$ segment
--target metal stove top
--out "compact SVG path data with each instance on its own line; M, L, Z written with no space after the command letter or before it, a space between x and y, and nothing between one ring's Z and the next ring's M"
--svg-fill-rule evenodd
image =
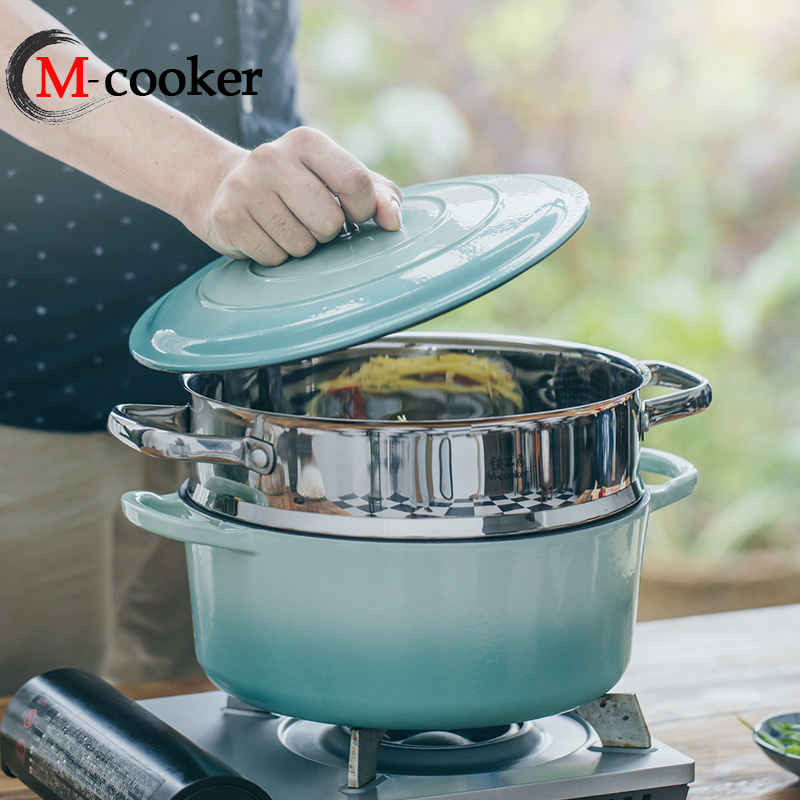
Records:
M288 718L245 707L229 707L227 696L222 691L147 700L141 705L261 787L275 800L418 800L658 800L683 800L694 777L694 762L676 750L654 739L648 747L604 747L594 729L577 714L565 714L511 726L453 733L393 732L375 738L377 775L359 788L348 788L348 775L354 771L352 745L356 738L348 730L335 726Z

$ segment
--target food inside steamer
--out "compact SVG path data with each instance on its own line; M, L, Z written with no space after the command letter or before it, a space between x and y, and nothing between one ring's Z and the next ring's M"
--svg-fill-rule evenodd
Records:
M308 405L309 415L354 419L378 419L403 422L412 420L446 418L467 418L508 415L521 412L523 404L522 390L513 376L510 366L501 359L449 351L411 356L375 355L356 368L349 367L336 377L319 383L317 392Z
M631 393L642 383L642 375L632 363L614 355L561 343L543 343L537 346L446 341L408 341L392 339L291 362L224 372L196 373L185 376L185 386L193 393L227 405L289 416L349 420L374 420L399 426L402 422L472 420L546 413L602 402Z

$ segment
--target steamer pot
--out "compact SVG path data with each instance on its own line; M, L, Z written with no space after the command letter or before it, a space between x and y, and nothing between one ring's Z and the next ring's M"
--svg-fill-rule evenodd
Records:
M650 427L704 410L711 401L711 387L701 375L660 361L643 362L610 350L554 340L497 336L405 333L339 351L283 364L234 370L185 374L182 381L192 399L184 406L119 405L109 417L109 430L124 443L151 455L191 461L191 476L182 493L191 506L234 521L267 527L352 537L457 538L554 530L593 522L636 506L646 493L637 473L640 441ZM519 396L495 394L481 387L430 386L361 394L358 411L368 419L352 419L354 397L324 390L325 384L377 357L409 359L463 357L502 371L512 382ZM647 386L672 388L673 392L643 401L640 391Z
M645 531L649 513L690 494L697 480L693 466L675 455L643 449L639 468L670 478L663 484L643 487L643 495L632 508L604 520L547 534L423 541L345 538L294 533L234 523L199 511L179 496L131 492L123 497L124 514L140 527L186 543L198 656L205 672L220 688L247 703L282 714L329 723L373 728L448 729L496 725L561 713L597 698L617 683L629 660ZM435 530L441 522L421 519L419 526Z

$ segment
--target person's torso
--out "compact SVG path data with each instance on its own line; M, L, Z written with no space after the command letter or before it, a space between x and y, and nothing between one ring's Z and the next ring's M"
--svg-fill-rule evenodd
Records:
M146 369L135 362L126 347L130 328L148 305L193 271L217 256L173 218L116 191L0 133L0 341L0 424L63 430L102 429L110 407L119 402L176 402L183 396L177 378ZM180 95L164 99L220 134L249 148L276 137L299 123L294 107L294 69L290 53L297 18L293 0L244 0L200 3L183 0L41 0L40 4L113 68L150 70L156 74L175 68L189 75L193 55L200 70L261 69L264 76L253 79L254 96Z

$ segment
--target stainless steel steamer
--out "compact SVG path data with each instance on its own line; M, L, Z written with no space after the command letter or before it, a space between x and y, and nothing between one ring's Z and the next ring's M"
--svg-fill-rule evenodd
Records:
M637 471L641 437L655 425L702 411L712 400L706 379L681 367L657 361L644 362L601 348L543 339L426 333L394 335L373 343L286 364L221 372L188 374L182 378L192 400L185 406L120 405L111 415L108 428L123 442L148 454L191 462L191 477L183 489L187 500L198 508L235 521L278 528L350 536L442 539L556 529L601 519L635 505L644 492ZM366 420L344 418L352 411L339 395L326 396L319 386L379 355L410 358L451 353L466 354L501 365L521 390L521 407L515 410L506 398L488 395L484 387L455 393L435 386L365 396ZM641 390L649 386L673 388L671 393L643 400Z

